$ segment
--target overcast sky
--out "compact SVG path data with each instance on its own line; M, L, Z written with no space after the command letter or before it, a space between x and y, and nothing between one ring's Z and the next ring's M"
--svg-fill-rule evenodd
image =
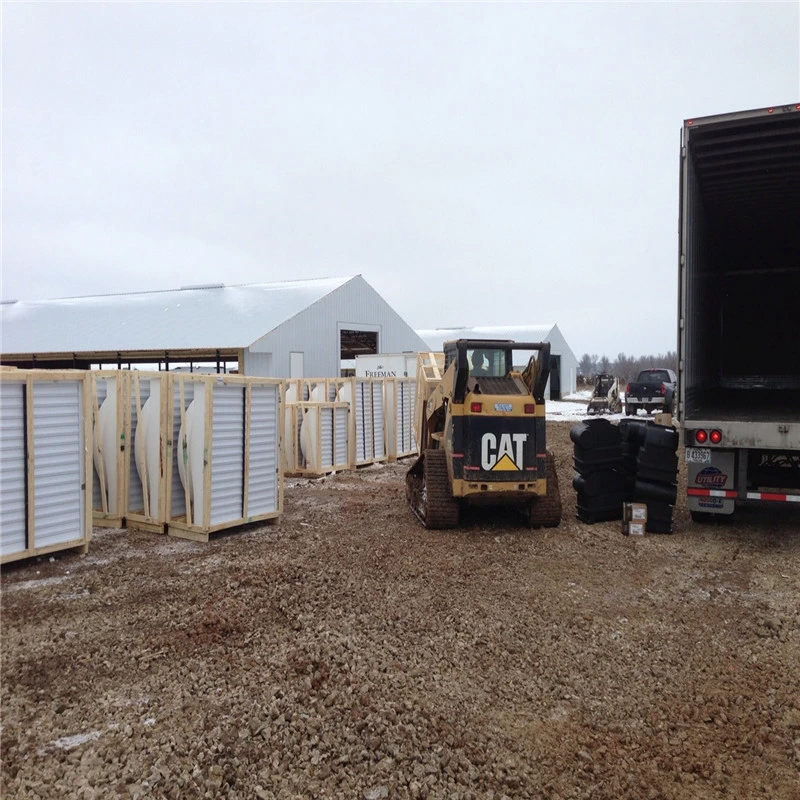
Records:
M685 118L800 101L800 2L631 3L12 3L2 7L2 298L22 300L171 288L200 283L242 283L361 274L413 328L556 323L576 353L653 355L676 349L678 168L680 129Z

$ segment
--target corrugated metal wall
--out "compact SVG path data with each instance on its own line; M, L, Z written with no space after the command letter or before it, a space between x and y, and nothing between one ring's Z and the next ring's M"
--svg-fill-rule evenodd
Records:
M244 466L244 386L215 386L213 390L212 432L211 443L211 500L210 525L243 518Z
M33 389L34 425L34 519L36 548L47 547L83 538L84 532L84 471L83 384L76 381L36 382Z
M393 353L426 349L426 345L413 330L386 302L382 297L359 276L345 284L266 335L251 347L244 357L246 375L263 374L249 370L266 369L266 361L253 357L259 354L272 353L271 374L264 376L290 378L289 352L304 352L304 377L338 377L340 372L340 332L343 328L378 332L378 351Z
M26 460L25 385L20 382L4 382L0 382L0 557L26 550Z
M280 387L276 385L251 386L250 417L250 442L247 516L252 517L269 513L278 508L279 482L279 427Z

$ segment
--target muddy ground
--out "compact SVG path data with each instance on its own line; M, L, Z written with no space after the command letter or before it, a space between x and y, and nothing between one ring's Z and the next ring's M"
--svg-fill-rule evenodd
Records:
M8 566L2 570L2 797L277 798L627 798L646 799L761 798L797 800L800 793L800 518L794 507L746 512L732 525L694 526L682 504L675 509L675 534L625 538L617 521L586 526L575 518L570 423L547 423L564 498L564 520L557 530L527 531L514 514L475 513L459 531L424 532L404 503L404 463L368 468L316 481L289 481L280 522L215 537L207 546L142 532L96 529L88 556L68 553Z

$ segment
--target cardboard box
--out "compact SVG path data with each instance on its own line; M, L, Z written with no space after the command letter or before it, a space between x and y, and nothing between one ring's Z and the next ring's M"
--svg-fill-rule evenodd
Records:
M653 418L655 424L667 427L673 427L672 416L670 413L662 412L664 413L656 413Z
M623 534L631 536L645 536L645 527L646 523L635 521L628 521L623 523Z
M647 505L643 503L631 503L623 503L623 522L633 521L645 523L647 520Z

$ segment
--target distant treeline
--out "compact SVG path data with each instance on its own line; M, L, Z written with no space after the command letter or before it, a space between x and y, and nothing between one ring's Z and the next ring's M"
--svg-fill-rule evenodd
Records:
M606 355L601 356L585 354L580 358L578 368L578 381L583 384L593 382L596 375L606 373L617 376L623 384L634 379L642 369L658 367L671 369L677 373L677 366L678 362L677 353L673 351L655 356L645 356L635 357L620 353L613 362Z

